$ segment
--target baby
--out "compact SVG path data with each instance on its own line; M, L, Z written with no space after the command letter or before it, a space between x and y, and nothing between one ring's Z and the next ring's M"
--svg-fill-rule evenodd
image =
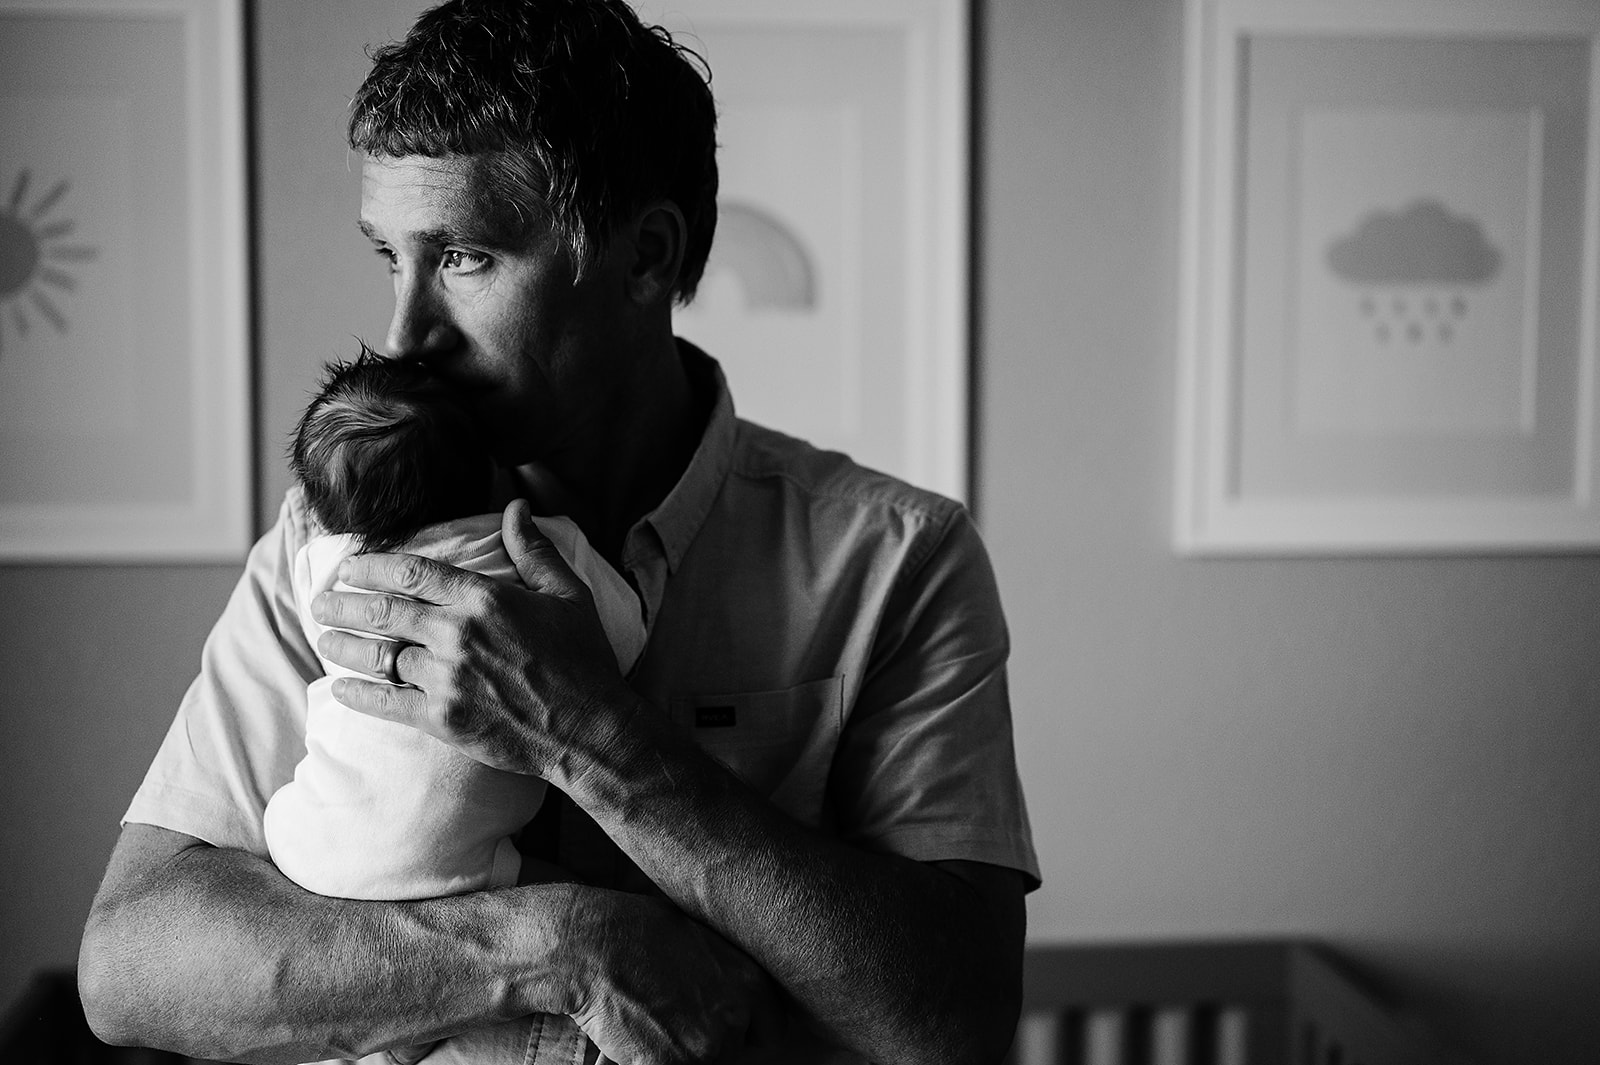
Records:
M522 859L511 838L539 809L547 784L538 778L494 770L420 730L353 711L335 700L330 687L339 676L370 678L322 658L325 674L308 685L304 759L267 805L264 828L271 857L282 873L309 891L347 898L401 900L510 886L517 882ZM500 538L501 515L493 511L495 467L469 416L425 367L363 353L357 360L333 364L296 429L290 461L320 532L298 551L291 574L296 610L311 646L326 629L311 618L310 602L327 589L353 590L336 579L340 560L356 552L402 550L520 585L520 580ZM534 518L590 591L622 672L630 671L646 639L637 597L622 577L592 550L575 524L565 518ZM501 1032L508 1051L528 1030Z

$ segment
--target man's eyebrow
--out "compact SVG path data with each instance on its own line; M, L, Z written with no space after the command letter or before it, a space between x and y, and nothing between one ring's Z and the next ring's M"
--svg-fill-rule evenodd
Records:
M409 238L417 244L437 246L460 244L496 251L513 251L522 244L515 235L499 233L487 227L477 232L470 232L444 227L433 227L408 234ZM362 218L357 224L359 230L373 243L388 243L372 223Z

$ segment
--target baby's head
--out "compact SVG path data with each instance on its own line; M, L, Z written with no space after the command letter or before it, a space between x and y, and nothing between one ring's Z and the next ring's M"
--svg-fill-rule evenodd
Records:
M467 412L452 399L438 378L423 365L383 358L364 348L358 359L333 363L298 424L290 446L290 464L319 523L330 532L355 534L363 551L393 550L427 525L491 510L494 469L490 453Z

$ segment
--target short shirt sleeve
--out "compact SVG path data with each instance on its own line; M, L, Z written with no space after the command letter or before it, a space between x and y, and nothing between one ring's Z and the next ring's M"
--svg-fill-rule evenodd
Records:
M212 845L268 854L261 821L271 794L292 778L295 765L304 754L306 686L323 671L297 617L291 580L294 555L309 536L308 516L297 488L285 500L275 525L256 543L226 607L204 644L200 671L182 699L176 716L122 822L149 824L194 836Z
M945 522L924 529L915 550L909 554L882 613L865 681L846 719L828 788L844 839L923 861L966 859L1017 869L1027 874L1030 890L1039 885L1039 869L1015 758L1006 672L1009 639L990 561L967 511L954 507Z

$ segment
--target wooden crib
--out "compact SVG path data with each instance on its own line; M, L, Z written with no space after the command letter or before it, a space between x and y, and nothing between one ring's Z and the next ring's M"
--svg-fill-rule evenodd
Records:
M1384 1007L1322 947L1299 941L1031 946L1026 956L1023 1012L1009 1065L1463 1065L1460 1059L1447 1056L1429 1037Z

